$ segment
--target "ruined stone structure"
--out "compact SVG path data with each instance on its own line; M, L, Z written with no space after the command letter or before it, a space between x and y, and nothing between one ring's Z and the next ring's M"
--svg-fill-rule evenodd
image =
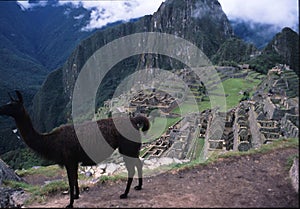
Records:
M299 97L299 88L294 88L299 86L299 79L298 77L293 70L289 69L289 66L283 65L279 65L268 71L267 81L265 85L268 89L269 93L275 94L282 95L286 97Z
M164 112L169 112L173 109L178 105L175 98L174 98L169 94L165 92L160 91L156 91L155 89L150 93L148 94L143 91L138 92L131 100L129 106L129 107L133 108L134 107L142 113L148 108L157 108Z
M252 137L252 141L253 147L258 147L262 144L264 144L270 141L272 141L280 138L280 129L278 121L274 120L268 118L267 115L262 112L263 108L263 104L260 104L256 102L255 102L250 105L249 114L249 123Z
M242 70L240 68L234 67L226 66L224 67L217 67L216 69L219 74L223 75L222 78L223 78L222 81L223 81L229 78L243 78L247 77L248 73L248 71Z
M297 96L291 98L290 95L297 95L294 84L297 79L286 66L281 66L270 70L266 79L262 83L253 95L252 100L243 101L236 107L227 112L220 112L216 109L203 111L202 113L188 115L183 117L181 121L170 127L161 137L143 145L144 151L143 158L148 159L166 157L180 159L192 159L195 151L195 146L198 139L204 140L204 158L210 153L216 151L236 150L237 151L246 151L252 148L258 148L263 144L268 143L283 137L299 137L299 100ZM150 118L151 122L155 121L154 110L167 117L179 117L181 116L169 112L181 102L163 91L152 89L150 90L138 91L124 97L130 97L128 105L118 108L120 112L145 114L151 112ZM185 82L192 91L192 95L184 95L184 97L205 95L205 89L202 89L203 84L199 82L197 76L192 71L185 69L172 72ZM247 76L249 71L247 67L241 69L232 67L217 67L218 74L213 76L221 76L222 81L230 78L243 77ZM104 104L110 107L119 104L122 96ZM211 82L205 85L206 89L214 89L216 82L212 77Z
M299 115L294 115L286 113L284 117L282 118L280 122L281 126L281 130L284 136L288 138L298 138L299 136Z
M264 112L266 115L268 119L276 120L280 120L286 113L293 114L295 114L295 107L288 107L286 102L287 98L285 97L283 98L279 96L269 96L271 97L266 97L264 100Z
M148 146L147 151L140 157L150 159L154 157L160 157L163 153L165 151L172 145L172 141L168 138L170 138L170 136L163 135L157 140L149 145Z
M248 121L249 115L249 104L246 102L241 102L239 106L237 108L235 112L235 120L233 129L234 131L234 145L233 150L246 151L248 151L252 146L252 137L250 133L250 126Z
M233 143L234 139L233 126L235 116L234 115L234 110L232 110L226 113L217 111L213 111L210 117L209 118L209 122L207 128L207 132L206 136L207 146L210 151L219 150L228 150L233 149Z

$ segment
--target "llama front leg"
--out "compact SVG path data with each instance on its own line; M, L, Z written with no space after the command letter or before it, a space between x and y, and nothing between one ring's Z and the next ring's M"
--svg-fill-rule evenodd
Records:
M69 185L69 190L70 200L69 205L65 206L68 208L73 208L74 198L74 192L76 176L78 165L76 166L73 165L69 166L70 165L66 166L67 173L68 177Z
M124 199L128 197L128 192L129 194L130 188L133 180L134 179L128 176L127 185L124 193L121 195L120 196L121 199Z
M79 193L78 178L78 163L75 168L76 172L75 173L75 178L74 182L75 186L75 192L74 199L79 199L79 195L80 191Z
M133 179L133 177L135 173L134 165L132 161L133 160L129 158L131 157L124 156L123 158L125 163L126 168L128 172L128 176L127 185L124 193L121 195L120 196L121 199L127 198L128 192L129 194L130 189Z

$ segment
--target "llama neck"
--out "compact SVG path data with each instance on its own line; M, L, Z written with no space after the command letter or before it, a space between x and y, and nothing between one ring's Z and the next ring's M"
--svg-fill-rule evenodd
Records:
M40 138L41 140L41 135L35 130L32 124L32 122L27 112L25 110L25 114L22 117L16 118L15 119L17 127L23 139L28 146L34 149L36 146L36 145L41 143Z

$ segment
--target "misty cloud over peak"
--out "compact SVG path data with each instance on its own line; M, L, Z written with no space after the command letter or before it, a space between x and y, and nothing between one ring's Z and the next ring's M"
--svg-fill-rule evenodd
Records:
M230 20L236 20L240 19L244 21L248 21L256 23L270 24L278 27L279 28L289 27L297 31L299 27L299 5L298 0L246 0L240 1L242 0L219 0L220 4L221 4L224 11L227 15Z
M128 21L131 19L138 18L149 14L153 14L159 7L164 0L153 0L149 1L139 0L110 1L89 1L83 0L77 1L65 0L60 1L36 1L32 2L24 1L17 1L23 11L41 6L45 6L51 2L52 5L59 6L67 6L71 7L76 8L82 7L90 11L90 21L82 30L88 31L96 28L100 28L110 23L121 21Z
M110 0L94 0L90 1L86 0L57 0L41 1L37 0L23 1L18 1L18 3L23 10L29 10L34 8L46 6L47 4L51 4L54 6L66 6L76 8L82 7L90 11L90 22L82 29L87 31L102 27L110 23L118 21L126 21L146 15L153 14L165 0L151 0L147 1L141 0L124 0L120 1ZM279 28L289 27L296 31L299 31L299 5L298 0L220 0L219 1L224 11L230 20L236 20L240 19L244 21L251 21L255 23L270 24L278 27Z

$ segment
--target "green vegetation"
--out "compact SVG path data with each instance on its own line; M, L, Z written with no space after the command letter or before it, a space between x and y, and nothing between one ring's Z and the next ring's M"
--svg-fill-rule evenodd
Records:
M121 180L126 180L127 178L126 174L125 176L123 175L114 175L112 176L101 176L98 183L101 184L108 181L115 182Z
M266 153L271 151L275 149L285 148L294 147L298 147L299 145L299 139L293 138L289 139L281 139L274 141L271 143L262 145L259 149L250 149L249 151L243 152L228 152L224 154L219 155L220 158L225 158L233 156L246 155L258 153Z
M11 151L10 151L2 155L1 154L1 159L3 159L8 165L14 169L27 169L33 167L31 166L39 165L44 166L53 164L53 162L46 160L38 155L30 149L28 148L21 148Z
M288 64L295 72L298 76L300 74L299 67L299 35L295 32L289 28L284 28L281 32L276 35L271 42L267 45L259 56L255 57L249 61L251 68L261 73L266 74L274 65L279 64Z
M210 101L211 98L215 100L215 104L222 104L223 97L217 95L222 94L224 88L225 97L226 101L226 110L230 109L236 106L242 99L246 99L251 97L254 93L255 89L261 82L265 75L263 75L254 71L250 71L246 78L231 78L226 80L222 82L222 85L218 85L219 88L215 89L210 92L212 94L217 94L210 97L206 96L202 96L202 101L197 104L189 102L185 102L179 105L180 106L176 108L171 112L183 115L190 113L197 112L201 112L204 110L212 108Z
M48 166L44 166L34 167L28 169L16 170L16 173L21 177L27 176L30 175L39 175L37 174L43 175L49 177L53 177L66 172L65 171L65 170L57 165L52 165Z
M184 115L191 113L197 112L199 111L198 107L199 108L197 104L193 103L192 103L185 102L181 104L172 111L172 112L177 114Z
M264 53L257 57L249 61L250 67L256 71L263 74L267 74L268 70L275 66L277 62L278 63L283 63L283 60L281 56L275 52L267 52L269 53Z
M200 161L202 161L203 157L203 152L205 140L205 138L196 138L194 141L192 146L193 146L191 150L187 153L187 158L190 159L194 160L197 159Z
M242 63L248 61L251 54L254 54L257 50L254 45L246 43L242 40L237 38L231 38L223 43L218 51L213 57L212 59L214 64L221 65L232 66L237 67L238 63Z
M16 189L21 188L25 191L31 194L30 198L24 203L25 205L36 201L41 202L46 199L49 195L53 195L58 193L59 192L66 191L68 188L68 184L66 181L60 180L58 181L54 181L42 186L38 185L33 185L22 182L10 181L4 181L4 186L5 186Z
M142 141L145 142L152 141L158 138L164 133L166 132L169 127L175 124L182 119L180 117L174 118L156 117L155 116L154 122L152 121L150 121L151 125L150 124L150 129L148 130L147 135L149 137L145 138L143 136Z
M52 194L57 194L55 193L61 192L67 190L68 190L69 186L68 187L68 182L64 180L59 180L57 181L53 181L41 187L40 190L39 194L43 196L48 196Z

